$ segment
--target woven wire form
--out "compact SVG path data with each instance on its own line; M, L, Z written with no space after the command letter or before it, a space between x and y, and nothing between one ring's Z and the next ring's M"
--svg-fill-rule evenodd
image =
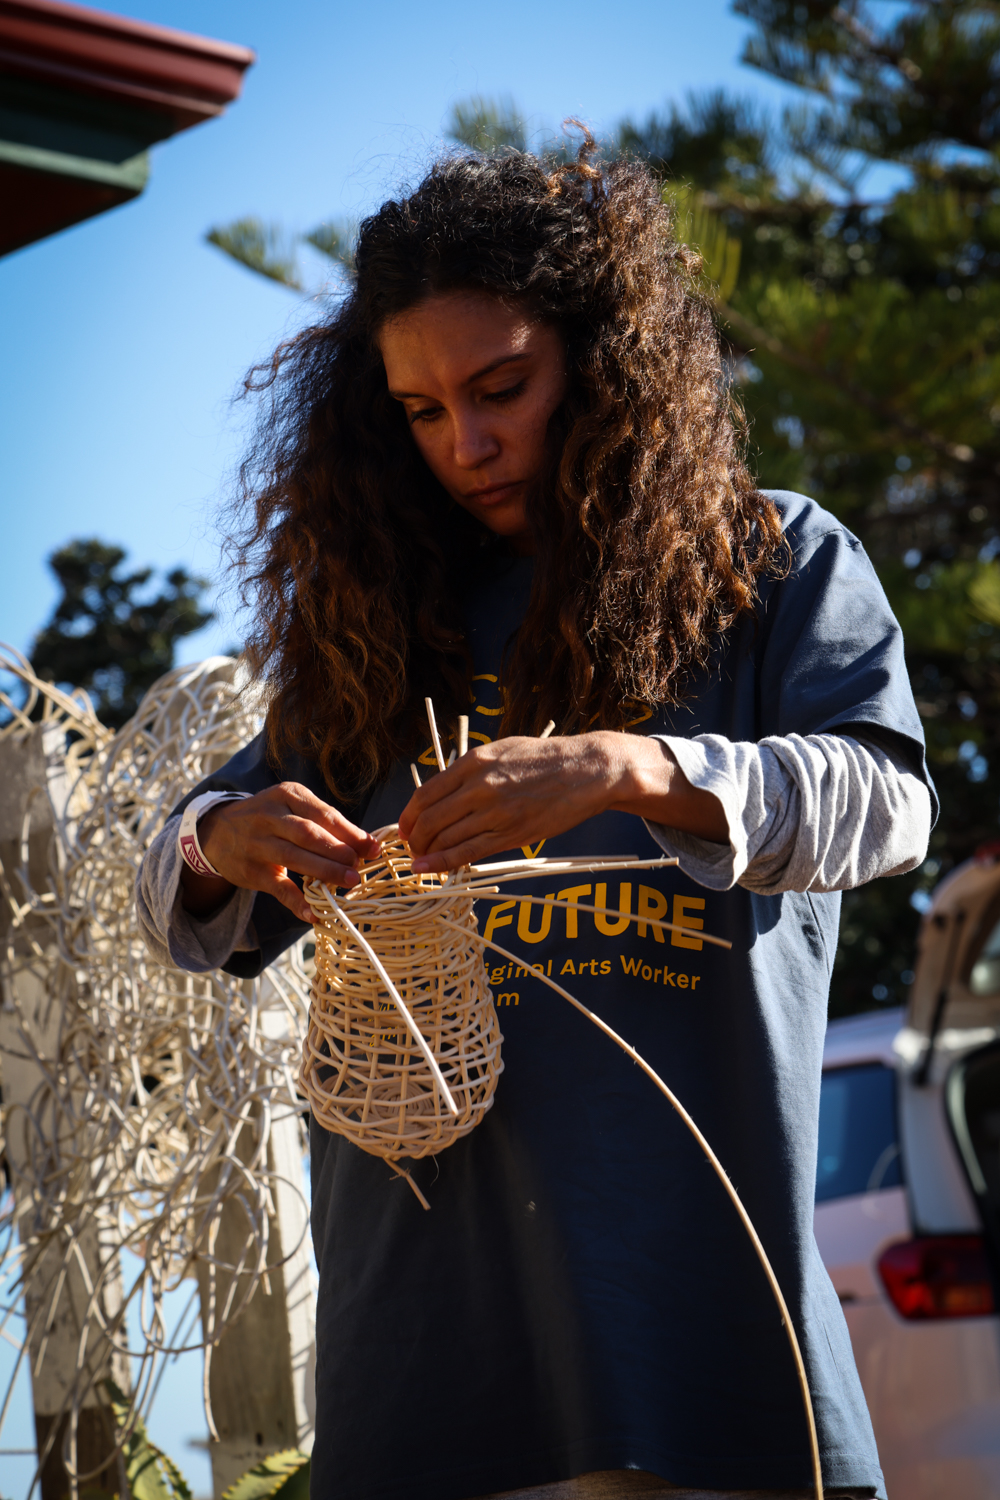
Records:
M31 1356L33 1378L43 1377L61 1288L83 1281L74 1312L80 1323L75 1369L55 1371L70 1419L64 1455L74 1486L88 1477L76 1471L75 1438L78 1415L108 1371L131 1389L133 1417L148 1408L165 1355L215 1345L277 1263L267 1250L279 1183L302 1197L302 1184L278 1176L269 1146L276 1121L302 1118L294 1077L305 1027L308 982L299 944L272 966L263 980L241 981L220 971L198 976L156 963L141 940L132 892L140 860L179 800L257 733L261 723L254 699L240 689L237 662L219 657L165 674L147 693L135 717L116 734L100 724L85 693L65 694L38 680L22 657L0 649L0 668L22 682L25 700L0 693L7 720L0 728L0 773L43 739L44 775L26 789L19 852L0 876L5 936L0 955L3 1147L13 1189L0 1202L0 1335L5 1335L23 1294L28 1324L21 1357ZM197 1270L201 1305L170 1335L164 1313L163 1296ZM220 1254L219 1228L225 1209L243 1225L237 1260ZM138 1345L128 1335L129 1307L141 1330ZM0 1390L0 1426L18 1366L5 1393ZM133 1253L123 1281L123 1249ZM298 1250L283 1245L283 1261Z
M354 934L336 917L325 888L313 881L304 889L314 915L316 948L310 1017L303 1052L301 1086L319 1123L389 1162L437 1154L476 1127L491 1106L502 1065L499 1023L484 965L472 900L463 871L448 878L413 875L408 848L395 830L381 830L374 835L383 841L380 856L360 866L361 881L340 898L342 909L373 947L433 1053L458 1108L457 1116L447 1109L437 1082L395 1004Z

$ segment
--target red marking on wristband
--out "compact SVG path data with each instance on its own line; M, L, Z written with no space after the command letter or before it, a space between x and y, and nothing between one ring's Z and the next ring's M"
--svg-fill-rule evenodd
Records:
M193 836L188 835L181 838L180 843L184 859L195 872L205 875L213 875L217 873L201 853Z

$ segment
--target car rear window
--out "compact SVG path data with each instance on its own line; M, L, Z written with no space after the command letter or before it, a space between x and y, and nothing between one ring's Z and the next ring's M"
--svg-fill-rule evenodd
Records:
M822 1075L816 1196L817 1202L899 1186L902 1182L901 1163L897 1138L894 1071L878 1063L827 1069Z

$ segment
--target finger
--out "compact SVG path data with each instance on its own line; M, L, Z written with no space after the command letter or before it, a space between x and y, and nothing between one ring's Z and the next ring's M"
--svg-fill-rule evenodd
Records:
M314 925L314 915L302 890L290 877L286 871L277 871L271 870L266 880L261 878L258 888L266 891L273 896L299 919L309 925ZM325 881L328 886L339 885L339 882Z
M300 888L285 873L271 877L267 890L302 922L312 925L313 919L311 910Z
M508 848L514 838L514 834L505 817L499 827L495 809L475 809L466 816L457 819L442 830L419 850L420 855L434 855L466 844L473 840L487 840L499 847Z
M464 865L476 863L491 854L509 846L499 838L478 837L470 839L451 848L415 857L412 862L412 868L415 874L432 873L445 873L462 868Z
M459 841L450 837L450 830L472 818L478 819L478 827L481 831L497 821L497 805L483 801L481 789L478 795L475 788L463 788L447 799L420 813L406 837L412 851L419 854L429 853L436 840L440 844L453 844Z
M353 848L337 840L326 830L303 818L273 810L268 812L243 813L242 819L215 817L202 836L202 848L217 870L238 885L250 885L254 874L262 868L291 868L302 873L343 884L345 870L354 870L358 857ZM353 872L349 884L359 878Z
M313 879L344 887L350 887L359 883L360 877L352 862L353 856L351 851L343 851L340 860L332 860L304 849L283 839L276 839L269 842L265 859L268 866L291 870L305 878Z
M485 804L495 807L503 795L501 784L497 781L497 758L490 753L495 747L485 746L470 751L450 769L440 773L412 796L399 819L400 833L413 849L426 853L432 840L453 824Z
M370 833L354 824L337 809L319 798L307 788L298 783L281 783L278 789L290 811L301 814L309 821L320 825L352 847L357 853L365 857L374 857L379 846Z
M431 778L415 791L400 815L398 825L401 835L409 841L410 831L421 815L427 812L443 799L452 795L463 785L467 771L463 763L456 762L455 765Z
M526 844L535 844L542 836L530 831L525 833L522 826L501 828L486 826L475 820L463 820L463 822L448 830L424 852L424 857L434 857L443 853L467 847L474 843L480 851L477 857L494 852L511 850Z
M359 854L352 845L336 837L327 829L303 817L292 814L286 814L269 818L268 838L283 842L297 849L306 850L315 855L353 867L358 863ZM376 843L369 857L374 857L378 847Z

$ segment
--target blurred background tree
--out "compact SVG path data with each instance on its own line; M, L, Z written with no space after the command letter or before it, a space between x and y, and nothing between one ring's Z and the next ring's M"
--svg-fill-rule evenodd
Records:
M149 584L153 571L148 568L124 574L125 550L94 539L72 541L51 555L49 562L63 593L50 619L36 637L29 657L39 677L65 687L82 687L90 693L102 723L117 729L131 717L147 689L173 666L176 642L208 625L214 615L200 606L208 583L178 567L165 576L165 589L143 600L135 596Z
M731 345L733 374L749 413L755 464L762 486L803 490L833 511L865 543L904 629L912 682L927 732L929 760L943 803L928 859L919 871L846 894L831 1002L832 1015L901 1002L909 982L918 915L940 875L1000 833L1000 288L1000 7L995 0L910 0L875 7L852 0L735 0L734 9L754 25L743 59L802 92L776 121L740 100L716 92L620 126L612 145L648 159L676 208L679 234L703 250L720 324ZM485 151L524 146L527 128L512 100L473 99L454 107L445 129L452 140ZM241 246L234 225L208 237L244 265L274 275ZM333 258L348 266L348 240L340 237Z

